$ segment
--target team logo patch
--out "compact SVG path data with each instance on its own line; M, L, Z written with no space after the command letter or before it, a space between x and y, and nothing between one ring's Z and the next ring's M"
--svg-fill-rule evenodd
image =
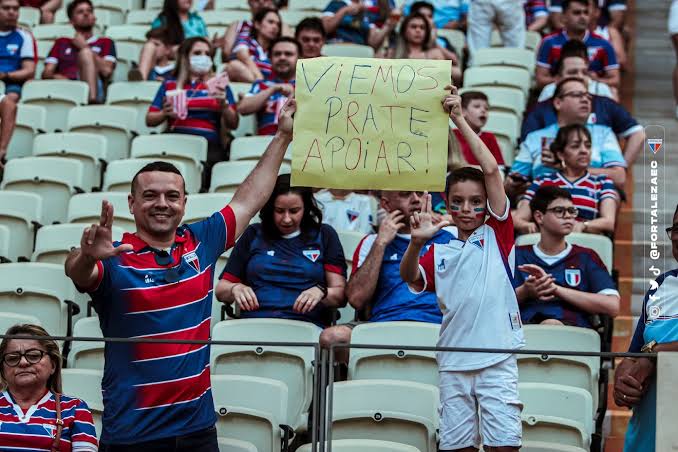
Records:
M568 285L572 287L578 287L581 282L581 269L565 269L565 280Z
M468 241L472 244L477 247L481 250L483 250L484 246L484 239L481 235L477 235L469 238Z
M199 273L200 271L200 263L197 254L193 251L184 255L183 257L186 263L188 264Z
M19 47L17 44L8 44L6 47L7 51L12 55L13 55L18 51Z
M356 220L359 216L359 212L355 210L349 209L346 211L349 222L352 222Z
M320 256L320 251L317 249L312 249L308 250L303 250L302 252L304 256L310 260L310 261L315 263Z
M657 138L649 138L651 139L647 139L647 142L648 146L653 153L653 154L657 154L660 151L663 144L663 139Z
M275 255L275 251L273 250L269 250L268 252L267 250L267 255L273 257Z

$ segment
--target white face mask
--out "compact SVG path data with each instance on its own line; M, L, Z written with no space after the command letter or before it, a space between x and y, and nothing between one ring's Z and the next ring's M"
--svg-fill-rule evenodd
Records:
M210 57L206 55L191 55L190 58L190 66L192 71L199 74L204 74L210 71L212 67L212 61Z

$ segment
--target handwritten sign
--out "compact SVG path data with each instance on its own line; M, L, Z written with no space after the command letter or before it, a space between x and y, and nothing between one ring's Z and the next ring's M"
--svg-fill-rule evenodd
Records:
M441 105L445 86L450 83L450 61L416 60L364 59L337 57L327 57L298 61L296 75L296 89L297 111L295 115L292 162L292 185L349 189L428 190L443 191L447 159L448 117Z

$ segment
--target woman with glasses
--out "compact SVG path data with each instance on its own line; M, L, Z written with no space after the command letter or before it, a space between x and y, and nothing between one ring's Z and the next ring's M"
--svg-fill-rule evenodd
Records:
M548 148L555 159L556 172L535 178L521 199L513 215L514 224L517 232L522 234L538 232L538 227L534 221L530 203L540 186L555 186L563 188L571 194L576 211L573 232L581 232L603 234L612 234L615 228L616 213L620 198L612 180L604 174L591 174L588 170L591 163L591 136L587 127L580 124L572 124L560 128L555 139Z
M572 195L565 189L553 186L543 186L537 190L530 203L535 223L539 225L540 239L537 244L515 247L515 270L516 294L520 307L522 321L526 324L544 324L592 327L591 315L603 314L615 317L620 310L620 297L613 280L600 258L594 250L568 243L567 236L575 229L577 209L574 205Z
M0 380L3 390L0 394L0 450L15 450L77 452L95 452L99 449L92 415L85 402L79 399L61 394L61 376L62 358L56 341L47 338L48 334L41 326L24 324L13 326L6 331L6 335L38 336L36 339L20 339L4 338L0 344Z

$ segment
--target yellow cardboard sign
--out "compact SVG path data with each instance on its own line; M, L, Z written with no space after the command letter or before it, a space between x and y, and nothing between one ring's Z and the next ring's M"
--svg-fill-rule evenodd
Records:
M325 57L298 61L297 65L295 97L297 101L297 110L295 114L292 159L292 185L348 189L375 189L444 191L447 160L448 134L448 116L444 111L441 103L446 85L450 84L451 70L450 61L418 60L364 59L340 57Z

